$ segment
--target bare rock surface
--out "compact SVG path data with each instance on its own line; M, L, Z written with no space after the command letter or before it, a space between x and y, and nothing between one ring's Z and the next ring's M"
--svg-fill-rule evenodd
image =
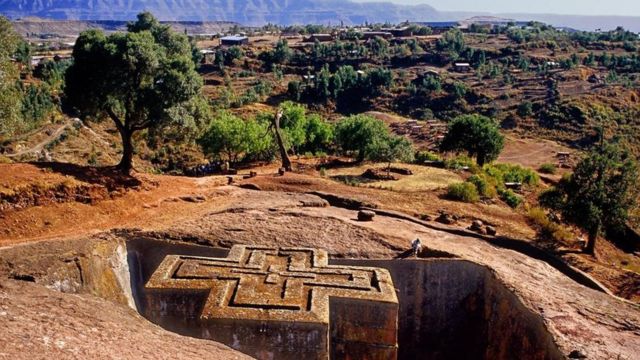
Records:
M165 331L145 320L129 308L87 295L64 294L32 283L6 280L0 280L0 358L15 359L203 359L251 359L223 345L214 342L185 337Z
M330 207L317 196L282 192L256 191L226 187L223 193L214 195L217 200L209 209L186 215L153 230L154 236L214 246L230 246L234 244L309 247L326 249L332 257L351 258L390 259L409 249L411 240L420 237L423 245L434 252L447 253L488 267L525 306L541 318L563 354L580 353L591 359L635 359L640 351L640 308L636 305L580 285L549 264L516 251L500 248L480 239L432 229L416 223L379 214L370 222L358 222L358 211L337 207ZM124 305L109 302L87 295L63 294L31 283L0 280L0 358L33 358L35 353L50 358L203 358L240 358L238 354L219 344L182 337L167 332L147 322ZM34 256L34 248L14 248L9 259L0 251L0 260L5 260L0 272L12 272L45 263ZM28 245L67 258L77 253L77 247L65 244L69 241L50 241ZM119 241L138 233L126 232L102 235L102 241ZM76 241L90 241L90 236ZM40 274L35 268L30 274Z
M399 219L379 215L371 222L358 221L358 211L334 207L310 208L285 206L294 202L279 199L279 208L266 209L257 204L271 203L275 197L291 195L264 192L248 194L254 206L246 212L221 212L179 224L174 224L173 229L187 233L209 237L212 241L232 238L241 243L309 246L326 248L332 256L362 258L391 258L400 251L409 250L411 240L418 237L423 241L423 245L435 251L442 251L491 268L500 280L520 298L524 305L541 316L563 352L567 355L576 350L594 359L607 359L611 358L632 359L640 352L640 307L636 305L579 284L547 263L512 250L499 248L480 239L456 235L427 228L418 224ZM244 195L237 193L237 204L242 204ZM264 196L263 200L258 200L255 196Z

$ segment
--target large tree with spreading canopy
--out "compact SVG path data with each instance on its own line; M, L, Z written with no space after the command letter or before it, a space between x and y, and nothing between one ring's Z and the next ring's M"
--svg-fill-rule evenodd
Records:
M199 94L202 82L192 58L192 48L187 37L183 34L174 32L167 26L162 25L149 13L140 13L136 22L129 24L127 33L115 33L108 36L98 30L90 30L82 33L78 39L73 51L74 62L67 72L66 79L66 97L67 105L84 116L98 118L106 115L113 121L122 139L123 149L122 159L118 167L127 174L132 170L134 149L132 137L135 132L167 123L177 114L183 113L179 109L185 106Z

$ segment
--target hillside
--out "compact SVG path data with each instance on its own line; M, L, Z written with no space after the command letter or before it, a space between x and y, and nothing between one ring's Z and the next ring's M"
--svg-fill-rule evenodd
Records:
M81 1L1 0L0 5L0 13L13 18L35 16L56 19L95 20L131 20L141 11L151 11L161 20L186 21L233 21L248 25L271 23L282 24L343 22L347 24L370 22L399 22L407 20L435 20L439 18L437 11L428 5L404 6L387 3L378 3L362 4L349 1L333 0L314 1L310 0L293 1L283 0L247 0L235 1L211 0L195 0L187 2L178 0L124 1L109 1L87 0Z

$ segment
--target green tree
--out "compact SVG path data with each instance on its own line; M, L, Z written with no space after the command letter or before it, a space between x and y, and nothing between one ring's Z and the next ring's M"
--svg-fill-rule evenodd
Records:
M477 162L481 166L496 159L504 147L504 137L500 133L499 129L495 121L487 117L477 114L460 116L453 120L449 125L449 130L444 139L441 145L441 150L446 151L466 151L471 157L475 157Z
M291 98L295 101L300 101L302 96L302 90L301 85L299 81L293 80L288 83L288 90L287 92L290 98Z
M389 175L391 168L391 163L396 161L409 162L413 161L414 157L414 150L411 142L404 137L398 136L387 136L376 139L366 147L366 158L372 161L388 162L387 171Z
M597 237L604 231L620 229L628 220L632 210L636 208L639 191L637 181L639 174L637 161L629 151L617 144L604 144L589 153L576 167L574 172L568 179L564 179L557 188L545 193L541 198L541 203L545 206L560 210L567 221L574 223L588 232L588 242L584 252L594 254Z
M328 149L332 143L333 139L333 129L332 125L316 114L308 114L306 108L302 105L288 101L281 104L279 110L281 114L280 121L280 126L282 138L287 152L297 153L304 152L313 152L324 151ZM266 113L260 116L267 121L270 121L273 115Z
M300 151L316 153L320 151L327 151L332 144L334 139L334 129L331 123L326 121L317 114L308 115L307 117L305 132L306 132L306 140Z
M242 48L238 46L230 46L224 53L224 64L228 66L232 65L233 64L235 60L239 60L240 59L244 56L244 52Z
M335 131L336 143L340 146L343 151L350 151L357 152L357 161L361 162L365 160L367 153L367 147L371 144L388 139L389 135L389 131L385 124L381 121L366 115L354 115L340 121L337 125Z
M442 85L441 81L439 77L434 75L428 74L422 78L422 81L418 83L418 91L424 95L429 96L432 94L439 94L442 89Z
M138 16L138 21L129 25L127 33L117 33L107 36L102 31L90 30L82 33L78 39L73 51L74 63L68 70L66 76L66 91L68 105L77 110L81 115L97 117L106 114L115 124L121 136L123 145L123 156L118 168L127 173L131 172L134 152L132 137L135 132L152 127L161 126L170 121L171 109L183 106L200 93L202 80L196 71L189 41L185 35L173 32L168 26L160 25L150 13L143 13Z
M48 60L41 64L40 64L35 68L34 75L41 80L45 82L55 89L59 89L63 87L65 79L65 75L67 70L72 63L70 60L62 60L56 61Z
M393 82L393 75L391 71L387 69L383 68L374 68L374 69L367 71L364 79L363 80L364 84L363 85L365 92L368 96L373 97L377 96L381 94L392 86Z
M525 101L518 105L517 112L517 114L522 117L528 117L532 115L533 113L533 105L530 101Z
M276 47L272 50L263 52L259 55L259 59L263 61L265 69L272 69L273 64L284 64L288 62L292 56L292 52L288 45L287 39L281 39L276 43Z
M228 112L221 112L216 115L206 131L199 139L198 142L205 153L212 157L223 159L235 164L247 157L254 157L269 150L273 146L270 135L268 137L268 123L252 119L246 121Z
M375 58L380 59L384 59L388 57L389 51L389 42L383 38L377 36L369 42L369 46L371 53Z
M280 109L282 113L282 116L280 120L280 126L282 130L285 144L288 151L293 151L293 153L297 153L297 149L306 143L306 133L307 119L305 106L288 101L281 104Z
M21 127L21 120L20 116L22 96L19 90L15 85L19 78L19 74L17 68L11 59L16 52L20 39L13 29L11 22L4 17L0 16L0 139L12 136Z
M467 86L462 82L458 81L455 81L450 87L450 91L451 95L454 99L455 100L463 100L467 94L468 90Z
M466 47L463 33L458 29L453 29L444 33L442 37L436 42L436 48L441 51L446 50L451 50L457 53L463 52Z
M280 39L276 44L273 55L273 61L278 64L283 64L289 61L290 57L291 57L292 53L289 47L286 39Z
M21 114L22 114L23 124L24 130L29 130L36 127L45 117L53 111L55 106L52 99L48 85L45 84L38 86L31 84L24 90L23 94Z
M331 73L329 69L328 65L325 65L315 78L315 85L316 97L320 99L325 101L329 99L331 95L331 89L330 91L331 83Z
M32 54L31 47L28 42L24 41L20 41L17 47L15 54L16 61L17 61L23 66L24 72L29 72L31 69L31 64Z

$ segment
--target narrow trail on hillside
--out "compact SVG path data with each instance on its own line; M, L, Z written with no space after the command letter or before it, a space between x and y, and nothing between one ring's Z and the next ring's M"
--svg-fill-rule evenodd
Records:
M71 126L71 122L66 122L68 123L63 124L59 127L50 135L46 139L27 149L24 149L12 154L5 154L4 156L9 157L7 158L12 158L28 154L38 153L48 145L59 139L62 134Z

